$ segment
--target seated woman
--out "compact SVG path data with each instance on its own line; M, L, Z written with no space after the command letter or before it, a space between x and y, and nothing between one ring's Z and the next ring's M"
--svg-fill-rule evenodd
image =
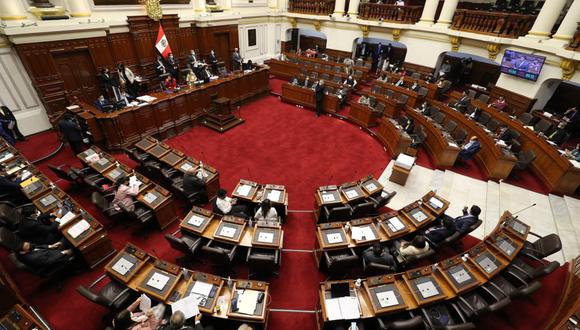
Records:
M139 192L139 185L135 182L131 183L129 177L123 176L116 180L114 187L115 187L115 196L112 202L112 206L117 210L121 210L122 208L130 212L134 211L135 207L134 202L134 196L137 196Z
M278 220L278 215L276 210L272 205L271 201L268 199L264 199L266 200L262 201L261 206L256 212L254 216L254 219L258 221L264 221L277 222Z
M177 88L177 84L176 79L168 75L165 79L163 83L166 90L173 90Z
M163 317L166 307L161 303L146 311L142 311L134 312L140 305L142 298L139 297L126 309L120 311L113 320L113 329L147 330L154 330L159 328L162 324L164 322Z
M227 192L223 189L219 189L217 193L217 197L215 201L214 208L214 212L219 213L226 215L233 215L238 217L247 218L247 207L243 205L236 205L238 199L233 199L227 196Z
M187 83L190 87L194 85L197 81L198 79L196 75L195 75L191 69L190 68L186 77L186 81Z
M429 246L425 239L424 235L416 235L411 242L409 242L402 240L399 245L397 250L399 259L402 261L411 256L416 256L424 253L429 250Z

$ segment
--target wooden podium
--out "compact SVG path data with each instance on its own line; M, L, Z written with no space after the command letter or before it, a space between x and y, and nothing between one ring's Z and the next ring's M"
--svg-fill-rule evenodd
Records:
M224 132L244 122L244 120L233 115L232 111L232 107L231 100L228 98L223 97L212 100L212 110L205 115L202 121L203 125L219 132Z

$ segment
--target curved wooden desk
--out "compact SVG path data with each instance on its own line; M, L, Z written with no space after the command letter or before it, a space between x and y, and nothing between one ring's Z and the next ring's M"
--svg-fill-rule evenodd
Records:
M425 99L425 97L420 95L416 92L409 89L403 87L395 86L394 84L382 82L382 81L375 80L373 84L380 87L383 89L392 90L397 99L400 95L404 95L408 96L407 105L413 107L418 107Z
M469 136L478 136L481 145L481 149L475 156L475 158L484 170L488 179L498 180L507 178L511 172L517 161L517 159L512 152L505 148L500 147L496 142L492 132L488 130L481 125L460 112L453 109L447 105L440 102L433 101L432 104L437 106L446 116L445 123L451 119L459 125L457 126L465 129ZM414 109L408 109L410 112Z
M509 265L523 247L529 231L529 226L513 217L507 210L501 217L495 230L479 244L469 250L464 258L464 253L435 264L414 269L401 273L376 276L363 279L361 287L357 287L354 280L333 281L321 283L319 289L319 306L317 314L317 323L318 329L324 329L324 323L341 317L335 313L328 310L331 286L337 283L348 283L351 297L355 297L360 311L360 318L371 318L382 315L406 310L410 311L436 302L454 299L466 292L484 284Z
M403 76L404 81L405 85L412 85L415 80L418 80L421 87L427 88L428 92L426 96L427 99L435 99L437 92L437 85L434 83L430 83L423 79L415 79L410 76ZM381 71L381 74L385 74L389 79L391 83L398 81L402 76L399 74L385 71Z
M387 117L382 117L379 121L378 128L376 134L378 138L383 144L391 154L393 158L397 157L401 152L405 152L412 142L412 138L401 128L395 120Z
M311 58L304 56L297 56L296 54L288 53L284 53L289 59L293 59L312 63L313 64L318 64L322 66L324 65L337 66L342 68L341 72L345 72L344 68L348 65L341 62L339 63L331 61L324 61L320 59L316 58ZM357 76L356 79L367 79L370 71L370 67L361 66L353 65L353 71L360 71L363 73L362 77Z
M315 109L316 107L315 92L310 88L305 88L287 83L282 85L282 97L281 95L283 101L298 104L311 109ZM340 108L340 101L336 95L328 94L323 95L323 109L325 112L334 113L338 112Z

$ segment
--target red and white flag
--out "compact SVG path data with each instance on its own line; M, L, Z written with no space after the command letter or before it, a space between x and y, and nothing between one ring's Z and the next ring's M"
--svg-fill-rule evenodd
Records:
M159 29L157 39L155 46L159 53L165 58L167 58L170 53L172 52L169 43L162 27L160 23L159 25Z

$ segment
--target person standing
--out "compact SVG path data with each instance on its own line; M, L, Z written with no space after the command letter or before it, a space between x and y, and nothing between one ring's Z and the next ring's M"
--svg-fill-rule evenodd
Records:
M243 61L238 49L239 48L235 48L233 53L232 56L232 61L233 69L234 71L243 69L242 68L242 61Z
M64 116L58 123L58 127L64 138L69 144L71 148L75 155L81 153L84 149L85 145L83 141L82 130L79 125L76 121L71 113L67 112Z
M16 119L12 111L5 105L0 102L0 120L6 121L6 125L4 125L4 129L16 140L22 141L26 140L22 133L20 131L18 127Z
M135 85L135 76L133 72L123 64L121 62L118 66L118 75L121 87L125 89L125 90L130 96L135 97L137 96L137 89Z
M323 110L324 87L324 80L320 79L315 89L316 109L316 116L319 117Z

